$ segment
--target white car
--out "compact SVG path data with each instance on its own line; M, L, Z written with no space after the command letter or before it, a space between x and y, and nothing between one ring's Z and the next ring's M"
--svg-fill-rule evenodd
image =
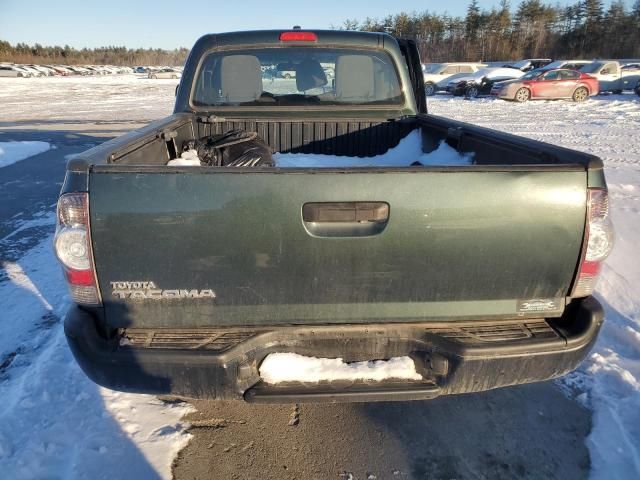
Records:
M539 58L535 59L526 59L516 62L509 64L503 65L504 67L517 69L526 72L544 67L552 63L552 59L544 59Z
M461 63L444 63L428 64L424 66L423 73L425 88L425 92L427 96L433 95L439 90L445 89L448 81L454 77L465 76L473 73L485 67L485 64L479 63L459 62Z
M600 92L608 91L615 93L620 93L624 90L633 90L640 79L640 70L628 69L623 69L618 61L604 60L597 60L581 67L580 71L588 74L598 79L600 86Z
M34 69L42 73L42 76L51 76L55 74L50 70L45 67L38 65L30 64L26 65L26 66L32 69Z
M40 77L45 76L45 74L39 70L34 68L27 65L19 65L18 67L31 73L31 76L36 77Z
M15 65L3 64L0 67L0 77L29 77L33 76L30 72L26 71Z

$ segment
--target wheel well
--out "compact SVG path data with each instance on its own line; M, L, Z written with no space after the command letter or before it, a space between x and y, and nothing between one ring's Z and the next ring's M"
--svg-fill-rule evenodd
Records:
M578 84L574 90L574 94L579 88L584 88L587 90L588 94L591 94L591 90L587 84Z

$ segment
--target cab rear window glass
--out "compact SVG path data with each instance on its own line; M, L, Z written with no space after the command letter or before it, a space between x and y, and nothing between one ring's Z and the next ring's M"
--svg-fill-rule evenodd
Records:
M192 97L192 104L197 107L210 106L315 106L342 104L370 106L403 104L404 100L397 70L391 58L386 52L351 49L337 49L313 47L282 47L215 52L206 56L197 75L197 81Z

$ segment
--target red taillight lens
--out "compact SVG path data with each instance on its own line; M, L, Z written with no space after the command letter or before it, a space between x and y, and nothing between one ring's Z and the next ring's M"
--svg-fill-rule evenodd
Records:
M62 195L58 201L57 212L57 227L54 239L54 246L57 257L63 267L73 299L79 304L92 305L97 305L101 303L97 285L91 250L88 203L88 195L84 193L72 193Z
M581 259L578 271L578 277L572 292L571 297L582 297L591 295L594 291L601 265L610 253L612 249L614 235L609 213L609 204L607 191L603 189L588 189L587 208L587 219Z
M312 32L292 31L290 32L282 32L279 37L280 41L317 41L317 35Z

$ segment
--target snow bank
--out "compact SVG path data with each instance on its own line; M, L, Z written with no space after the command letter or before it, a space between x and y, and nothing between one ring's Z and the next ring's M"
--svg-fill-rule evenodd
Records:
M293 353L272 353L267 356L262 363L259 370L260 375L265 382L272 384L291 381L312 382L344 380L369 380L380 381L392 378L396 379L421 380L422 376L417 373L412 359L408 357L394 357L388 360L370 361L346 363L340 358L329 359L325 358L308 357Z
M472 154L461 154L443 141L436 150L426 154L422 150L422 142L419 130L415 130L400 141L397 146L380 155L372 157L353 157L313 154L293 154L275 153L274 158L277 167L337 168L360 167L406 167L418 162L425 166L433 165L446 166L468 165L472 164Z
M0 142L0 168L7 166L30 157L44 152L50 149L51 147L50 143L39 141L13 141L9 142Z

